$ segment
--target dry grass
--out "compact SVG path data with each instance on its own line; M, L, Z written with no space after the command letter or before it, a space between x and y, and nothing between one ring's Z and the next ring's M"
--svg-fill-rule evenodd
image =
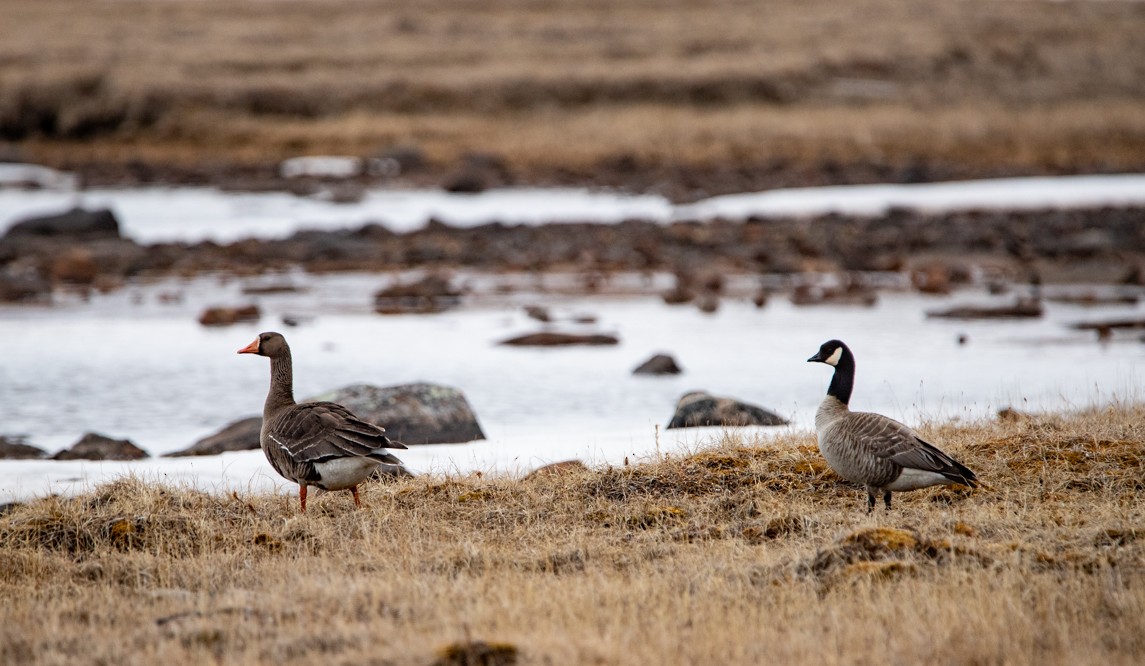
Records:
M896 0L738 2L550 2L543 0L456 0L229 2L206 0L0 0L0 137L15 141L29 156L59 163L106 160L199 163L212 160L257 163L302 153L374 154L396 145L416 145L441 164L474 150L498 153L522 173L553 171L590 177L597 166L617 160L643 168L670 165L821 169L824 162L903 165L917 162L995 171L1142 168L1145 153L1145 9L1136 2L1027 2Z
M1139 663L1145 651L1145 527L1140 498L1145 485L1145 408L1125 407L1072 416L927 428L925 433L976 470L992 490L940 489L898 494L894 512L865 516L862 491L845 485L826 469L808 433L750 442L735 434L685 457L522 480L484 477L420 478L370 486L364 492L367 509L355 511L346 492L323 495L304 517L291 495L210 495L127 478L73 499L48 498L18 507L0 519L0 663L126 663L542 664L751 663Z

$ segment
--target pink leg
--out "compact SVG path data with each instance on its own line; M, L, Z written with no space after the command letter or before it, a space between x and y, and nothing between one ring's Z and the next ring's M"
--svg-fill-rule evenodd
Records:
M356 507L360 509L362 506L357 485L351 487L351 489Z
M303 484L300 484L299 494L302 514L306 512L307 489L307 485Z

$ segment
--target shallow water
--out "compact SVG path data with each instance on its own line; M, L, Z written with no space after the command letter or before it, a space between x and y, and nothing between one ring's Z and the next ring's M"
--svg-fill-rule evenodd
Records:
M0 233L27 216L57 213L78 204L90 207L109 207L117 214L123 235L143 243L210 240L228 242L247 237L284 238L301 229L347 229L374 222L399 233L421 228L432 218L460 228L495 222L531 225L567 222L615 223L632 217L666 223L676 219L700 220L757 216L811 216L834 212L852 215L878 215L895 206L934 212L983 208L1021 209L1145 205L1145 174L1022 178L902 185L867 185L784 189L712 198L685 205L675 205L658 195L633 195L581 189L504 189L475 194L455 194L437 190L369 190L358 203L334 203L319 197L300 197L281 192L265 193L226 192L211 188L170 188L94 189L78 192L48 189L36 190L0 189Z
M386 385L424 380L457 386L467 394L489 439L483 442L414 448L401 456L416 472L523 471L571 457L603 464L696 446L720 435L720 429L663 430L680 395L697 388L759 404L790 418L795 429L808 430L829 379L829 368L804 362L827 338L842 337L856 350L859 372L853 407L885 413L906 422L987 417L1005 405L1031 410L1056 410L1137 398L1145 347L1131 334L1101 346L1088 334L1066 328L1072 321L1142 315L1142 306L1083 308L1051 303L1040 321L964 322L925 319L924 311L951 303L907 293L886 293L875 308L796 307L779 297L760 310L744 300L726 300L714 316L690 307L670 307L648 294L671 285L669 275L627 289L643 277L617 276L594 298L560 295L573 276L517 279L518 291L440 315L388 317L373 314L371 293L390 279L380 275L294 276L271 278L304 285L305 293L244 297L241 283L209 277L132 287L107 295L60 297L52 307L0 307L0 434L26 434L32 444L54 451L71 445L87 430L130 439L154 455L182 449L235 419L259 413L269 378L265 360L234 354L261 330L283 328L296 352L296 395L303 397L358 382ZM302 228L350 228L374 221L399 232L419 228L432 217L460 227L485 223L536 224L572 221L616 222L631 217L661 221L755 215L876 214L893 205L937 211L982 207L1021 208L1145 204L1145 175L1124 175L776 190L675 206L663 198L581 190L496 190L473 196L431 191L369 191L360 203L342 204L279 193L229 193L203 187L67 191L67 177L56 178L62 189L0 189L0 231L27 215L56 212L76 204L113 207L127 236L143 242L285 237ZM288 487L255 451L198 459L157 459L136 463L0 461L0 501L73 490L127 471L214 489ZM524 304L548 304L557 315L596 314L600 323L585 330L617 333L622 344L606 348L524 349L497 346L497 341L541 326L522 315ZM207 330L195 321L204 306L258 301L265 315L259 324ZM681 377L632 377L630 369L658 351L672 353L686 371ZM307 320L297 329L281 325L284 313ZM984 294L965 293L952 300L990 301ZM468 275L463 281L499 281L502 277ZM764 436L780 429L746 429Z
M282 277L307 286L305 293L241 297L242 283L210 277L135 287L89 299L66 298L53 307L0 307L0 336L6 352L0 367L0 433L28 435L30 443L52 451L71 445L87 430L131 440L154 455L181 449L237 418L259 414L268 383L267 360L234 353L263 329L284 330L294 350L296 393L300 398L357 382L387 385L423 380L455 386L465 391L489 440L465 445L416 447L400 455L415 472L524 471L573 456L598 464L692 447L719 435L719 429L663 430L681 394L699 388L759 404L792 419L794 429L809 430L830 376L829 367L804 362L824 340L837 336L852 345L859 366L853 408L878 411L907 422L982 418L1007 405L1026 410L1058 410L1139 398L1145 346L1130 334L1099 345L1092 334L1070 330L1068 322L1142 315L1142 306L1083 308L1050 302L1046 317L1038 321L968 322L925 319L925 310L962 302L989 302L992 298L974 291L943 300L907 293L885 293L875 307L797 307L777 296L762 310L743 300L725 300L717 313L707 316L693 307L672 307L651 296L578 297L523 292L484 300L438 315L385 317L371 313L371 293L387 280L383 275L302 276ZM211 488L286 487L256 451L201 459L155 460L142 463L0 462L0 500L69 490L127 470ZM526 349L497 346L498 340L542 327L520 310L530 303L548 305L559 319L587 312L600 318L594 326L557 323L556 328L611 332L621 337L616 347ZM195 321L205 305L256 300L265 314L259 323L210 330ZM670 352L686 372L677 377L636 377L630 371L651 354ZM285 313L309 320L298 328L284 328L280 319ZM179 302L162 303L159 295L178 294ZM772 433L782 428L750 428L749 433Z

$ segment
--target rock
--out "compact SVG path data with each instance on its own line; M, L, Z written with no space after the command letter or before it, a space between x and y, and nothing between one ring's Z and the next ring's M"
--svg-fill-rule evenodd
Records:
M454 388L426 383L416 383L382 388L369 385L353 385L313 397L311 401L332 401L343 405L360 418L385 428L390 439L409 445L448 443L462 443L486 438L463 392Z
M666 305L679 305L691 302L695 297L695 292L690 288L686 286L682 286L678 284L674 288L663 293L662 298Z
M85 238L120 238L119 224L113 213L107 209L87 210L77 207L64 213L27 218L15 224L7 230L6 237L13 238L23 236Z
M18 260L0 268L0 302L12 302L45 301L50 298L52 288L50 283L41 273L33 261L23 260Z
M396 175L412 172L422 169L426 166L427 162L424 152L420 147L413 145L397 145L381 153L374 159L389 161L397 164L398 170Z
M713 396L705 392L689 392L679 399L675 412L667 426L668 429L703 426L786 425L788 421L776 414L760 407L729 398Z
M81 247L75 247L67 249L53 259L49 271L54 281L76 284L90 284L94 282L99 271L93 254L89 249Z
M461 301L461 292L452 287L448 278L441 275L431 274L413 283L397 284L375 292L375 311L381 314L421 314L441 312L459 306Z
M548 309L542 306L534 305L525 305L524 310L527 316L543 323L548 323L552 321L552 316Z
M211 307L204 311L198 319L199 323L204 326L224 326L242 322L250 322L259 321L261 314L259 308L254 305L235 307Z
M1116 305L1136 305L1139 300L1138 295L1133 293L1103 292L1093 289L1079 292L1060 292L1045 295L1046 300L1052 302L1083 306Z
M147 453L128 440L116 440L97 433L88 432L70 448L59 452L52 456L52 460L137 460L147 458Z
M952 290L952 283L951 272L949 268L940 264L929 264L911 272L910 277L913 288L921 293L936 295L949 295Z
M752 298L752 302L756 308L762 308L766 306L770 295L770 290L766 287L760 287L759 291L756 291Z
M0 435L0 459L6 459L10 460L21 459L39 459L47 456L47 452L37 447L26 444L22 437L13 437Z
M860 285L851 284L841 288L806 285L798 285L793 291L790 300L796 306L818 305L846 305L873 306L877 301L877 295L874 289Z
M717 311L719 307L719 297L716 292L704 290L696 299L696 305L700 311L707 314L711 314Z
M1029 298L1019 298L1013 304L996 306L959 306L943 310L926 311L926 316L930 318L980 319L1019 318L1040 318L1043 314L1043 308L1039 299Z
M303 293L308 290L291 282L269 282L265 283L247 284L242 287L241 293L245 295L261 295L284 294L292 294Z
M679 375L682 371L672 356L665 354L656 354L633 370L633 374L658 375Z
M584 472L589 469L582 461L573 459L549 464L538 468L526 475L522 480L527 481L537 478L559 476Z
M513 178L507 164L503 158L498 155L487 153L473 153L463 156L462 163L456 171L445 179L443 183L443 189L455 193L479 193L489 188L502 187L512 184Z
M1099 321L1090 321L1071 324L1070 327L1076 330L1094 330L1099 332L1106 329L1111 331L1114 329L1130 329L1145 328L1145 318L1133 317L1128 318Z
M613 335L601 334L577 334L553 332L539 332L517 336L502 341L498 344L510 346L564 346L583 345L592 346L615 345L619 343L619 339Z
M219 431L196 442L187 448L176 452L165 454L164 457L183 457L221 454L222 452L249 450L261 448L259 440L262 418L257 416L241 419L229 424Z

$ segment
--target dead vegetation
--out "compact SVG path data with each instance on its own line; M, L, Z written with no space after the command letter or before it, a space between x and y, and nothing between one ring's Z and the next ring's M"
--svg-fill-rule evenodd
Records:
M1145 526L1140 500L1145 468L1145 410L1117 407L1077 415L1000 420L996 423L923 427L925 434L974 468L990 489L940 488L901 494L894 512L865 516L861 489L844 484L825 467L808 433L756 440L736 432L695 451L619 467L577 468L524 480L479 475L404 479L368 486L361 512L340 492L317 497L309 515L298 515L291 495L208 494L129 477L74 498L50 497L18 506L0 517L0 661L7 663L288 663L457 664L566 663L888 663L935 661L967 663L1137 663L1145 647Z
M455 169L472 153L500 156L516 181L612 181L648 188L667 178L683 188L718 185L729 191L772 183L910 180L1004 173L1140 169L1145 162L1144 10L1133 2L940 2L884 0L746 3L534 2L529 0L388 2L354 0L232 3L213 0L53 0L0 2L0 135L27 157L67 167L100 162L143 178L160 165L181 165L199 174L227 163L257 165L300 154L384 155L413 149L438 171Z

